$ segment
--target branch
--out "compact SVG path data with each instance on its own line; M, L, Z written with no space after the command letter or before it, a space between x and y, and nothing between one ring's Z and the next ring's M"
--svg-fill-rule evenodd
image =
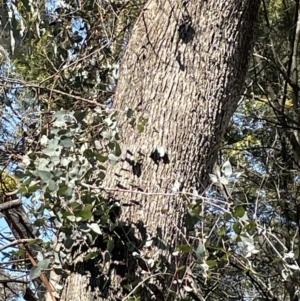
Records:
M15 240L12 242L5 245L1 247L0 246L0 251L3 251L5 249L15 245L24 243L33 241L35 239L23 238L25 239L21 239Z
M19 199L15 199L17 200L8 201L4 203L0 204L0 212L6 210L17 206L22 204L22 201Z
M13 279L0 279L0 284L5 284L11 282L17 283L28 284L28 282L23 280Z

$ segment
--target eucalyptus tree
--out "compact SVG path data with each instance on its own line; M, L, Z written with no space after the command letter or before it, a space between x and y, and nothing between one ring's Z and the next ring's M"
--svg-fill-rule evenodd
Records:
M107 275L107 283L111 282L116 290L103 297L113 299L115 295L122 297L125 291L120 290L118 273L126 274L125 283L130 290L141 288L141 299L148 300L153 295L162 300L173 299L178 294L189 294L194 296L201 293L196 290L190 272L185 267L191 258L175 251L181 251L180 246L187 243L192 250L197 242L190 240L189 231L193 230L190 220L189 206L201 207L197 201L193 202L187 195L201 195L209 185L209 174L213 169L227 125L238 104L247 68L260 1L218 1L213 3L194 1L183 2L177 1L161 4L156 1L148 1L133 30L123 61L114 104L114 108L118 113L119 122L122 126L122 153L117 166L108 169L104 187L111 198L117 199L128 207L122 208L121 220L127 220L124 245L130 245L131 249L123 248L129 259L128 264L123 266L122 256L117 262L113 276ZM200 259L205 257L204 247L203 238L198 238L198 255ZM70 288L81 279L81 275L73 274L70 281ZM136 288L128 284L129 278L131 282L142 281ZM66 294L65 300L76 298L71 291ZM85 287L81 292L81 296L85 296ZM149 278L142 275L151 274Z
M245 251L252 249L253 253L248 252L248 258L242 259L241 254L237 253L231 258L236 260L231 261L234 275L244 270L244 283L247 288L256 288L256 297L266 300L299 300L298 276L299 272L299 201L298 197L299 161L299 145L298 98L299 81L298 77L299 1L263 1L258 32L259 38L256 42L247 80L247 88L236 114L231 123L230 129L226 135L226 140L222 155L229 157L234 167L244 174L231 188L231 198L246 209L249 220L243 225L248 227L251 238L244 242ZM236 281L241 281L232 277L227 280L227 285L235 286ZM225 269L222 277L229 276ZM236 228L237 232L241 230Z
M40 120L30 131L30 139L26 138L26 155L21 158L16 172L22 178L18 193L35 196L38 191L38 207L34 213L39 224L43 223L53 229L52 242L44 244L45 252L37 257L38 265L31 270L31 280L39 276L49 292L48 300L91 300L151 299L168 300L179 298L201 299L210 293L200 289L193 276L195 271L208 276L209 268L207 236L205 220L206 204L212 202L205 196L227 126L238 104L243 87L253 42L260 0L203 1L169 1L161 2L149 0L141 11L133 2L88 1L83 4L69 3L56 10L56 18L41 36L40 25L29 33L32 52L18 59L18 71L27 81L16 81L31 90L40 109ZM231 207L223 202L219 209L234 215L236 219L243 216L240 207ZM134 21L140 12L134 27L127 17L129 11ZM44 272L49 267L52 271L49 281ZM230 174L230 164L224 164L225 174ZM118 69L121 61L121 73L118 81ZM46 211L51 215L48 221L45 216ZM25 68L29 61L33 69ZM110 12L105 15L103 8Z

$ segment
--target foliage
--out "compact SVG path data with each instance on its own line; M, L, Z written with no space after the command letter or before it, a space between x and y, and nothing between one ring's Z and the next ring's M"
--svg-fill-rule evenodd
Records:
M42 272L51 267L59 274L65 277L68 269L72 269L74 259L80 251L85 254L84 261L102 257L101 248L106 261L110 261L115 244L116 220L119 210L119 205L103 195L101 184L106 172L105 163L116 164L121 151L119 131L116 124L116 114L109 110L118 77L119 64L129 36L130 29L142 5L142 1L117 2L113 4L91 1L87 1L80 11L72 8L78 7L76 3L70 3L65 6L56 6L52 12L44 10L45 4L20 1L16 7L20 13L21 19L14 15L16 23L26 24L26 36L21 47L16 49L14 67L10 74L14 79L3 74L3 93L14 93L9 103L3 105L17 122L10 128L18 129L20 136L12 136L13 142L4 137L6 146L3 150L3 165L9 163L20 184L18 194L20 198L27 199L29 215L46 239L42 245L39 241L38 249L29 247L33 254L39 249L36 259L37 266L30 269L30 280L38 279ZM14 261L24 257L12 253L10 260ZM91 246L100 242L101 249L94 250ZM13 270L20 268L24 269L24 265L13 265ZM59 254L54 250L57 245L61 246ZM28 232L21 239L28 238ZM102 262L103 269L108 262ZM58 290L61 283L55 283Z
M2 173L1 191L12 191L19 185L18 195L31 201L29 212L34 224L50 236L36 258L37 266L31 269L30 280L36 279L49 268L63 277L57 289L79 261L89 261L100 266L103 287L109 277L109 265L120 259L125 245L130 245L130 259L144 262L153 277L164 268L163 263L143 257L138 248L138 242L120 226L119 216L121 209L119 202L110 198L102 184L108 166L118 163L122 145L121 134L117 120L118 114L110 110L118 77L119 66L134 22L142 6L142 1L86 1L79 10L78 4L68 0L65 7L57 7L50 16L42 2L29 11L27 1L20 1L17 6L27 30L27 37L15 56L14 68L3 76L2 107L17 118L14 134L8 131L3 113L1 127L5 148L1 149L1 165L11 164L19 183L8 173ZM183 290L192 296L195 291L210 300L292 300L297 295L299 279L299 147L298 75L293 71L299 62L296 51L298 10L295 1L263 1L260 19L259 38L256 44L243 97L224 139L224 144L215 172L210 175L212 182L205 195L183 193L179 196L182 201L191 201L190 210L185 217L185 226L194 239L176 247L174 257L186 256L189 269L184 279ZM123 293L137 299L144 280L134 284L127 274L121 284ZM128 120L142 132L148 119L128 109ZM176 273L185 270L185 266L176 266Z
M18 185L18 182L16 178L10 175L9 174L9 173L4 171L4 172L1 173L0 191L0 193L1 197L2 196L7 193L15 191Z

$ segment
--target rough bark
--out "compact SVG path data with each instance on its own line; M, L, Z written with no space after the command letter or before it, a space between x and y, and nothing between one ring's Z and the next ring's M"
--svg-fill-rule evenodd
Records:
M165 262L166 274L158 285L150 289L156 296L156 300L173 300L169 292L172 281L180 276L174 272L176 268L185 263L172 255L174 248L189 237L183 223L189 200L184 201L178 194L185 191L203 193L209 184L208 175L214 166L226 127L236 108L241 94L253 41L253 36L260 0L218 0L213 1L197 0L184 1L178 0L166 1L152 0L147 3L134 28L122 65L114 107L119 113L119 121L123 134L121 162L116 167L109 169L105 186L112 196L120 200L122 204L133 205L124 207L121 219L127 222L130 228L136 227L140 245L136 245L145 261L160 258ZM132 108L139 124L138 117L149 118L143 133L139 133L136 126L129 124L126 115L126 108ZM120 300L123 292L119 281L115 280L114 284L115 292L104 297L93 293L94 300ZM85 289L76 290L76 294L68 291L69 284L65 288L69 293L61 300L90 300L90 293L84 294ZM129 251L123 260L127 263L127 272L141 273L142 267L134 264ZM74 274L68 279L69 283L84 283L87 288L89 283L84 276ZM165 149L165 154L162 158L154 149ZM152 245L145 247L144 242L152 238ZM144 281L144 290L149 282ZM147 300L148 294L141 299ZM171 288L179 291L180 287Z

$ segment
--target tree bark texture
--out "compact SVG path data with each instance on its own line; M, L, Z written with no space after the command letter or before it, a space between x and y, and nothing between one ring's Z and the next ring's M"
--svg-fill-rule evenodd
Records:
M109 169L104 185L112 196L120 200L122 204L131 205L123 208L121 219L136 229L140 244L135 249L144 260L161 258L171 266L166 271L173 276L164 283L160 283L160 290L163 295L155 300L172 300L168 293L176 268L182 265L172 254L177 245L186 242L188 238L183 225L184 216L188 209L189 201L179 197L179 193L197 191L200 195L209 185L209 174L212 170L228 123L238 105L246 74L248 61L252 48L254 32L260 0L216 0L212 1L200 0L150 0L144 8L133 30L131 39L123 59L114 107L118 111L119 125L122 129L122 152L121 159L117 166ZM81 296L70 293L64 300L91 300L81 292ZM95 300L121 300L123 292L119 288L120 292L103 299L98 295ZM132 109L136 118L136 125L130 124L125 112L128 108ZM144 132L140 133L136 127L144 118L148 119ZM140 273L143 268L137 267L136 274ZM115 282L115 289L122 284ZM126 260L131 256L128 251Z

